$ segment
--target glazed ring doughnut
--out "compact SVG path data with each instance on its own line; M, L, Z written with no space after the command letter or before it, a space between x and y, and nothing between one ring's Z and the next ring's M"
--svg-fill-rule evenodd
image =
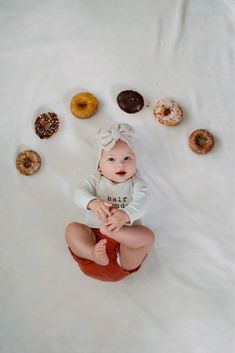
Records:
M73 115L78 118L82 119L86 119L92 116L97 112L98 108L98 101L96 97L92 94L88 92L83 92L76 94L72 99L70 104L70 108Z
M161 124L169 126L174 126L178 124L183 118L183 112L181 108L175 101L166 99L161 99L163 100L158 101L154 109L154 115L155 117Z
M213 134L208 131L204 129L198 129L191 133L190 137L189 138L189 145L192 151L198 154L205 154L209 152L214 146L214 138Z
M44 113L38 116L35 122L35 131L38 136L42 139L47 139L49 138L57 132L59 127L59 120L57 114L52 112L47 112L49 113Z
M40 169L41 163L41 159L37 152L30 150L25 150L17 155L16 160L16 167L18 171L22 174L26 176L30 176L34 174Z

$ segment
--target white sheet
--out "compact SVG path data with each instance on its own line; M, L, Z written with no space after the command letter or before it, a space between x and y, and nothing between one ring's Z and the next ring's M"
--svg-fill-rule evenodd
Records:
M5 353L98 353L231 353L233 332L232 214L233 102L233 0L227 0L139 0L99 1L79 0L25 1L0 0L0 41L1 60L0 71L1 80L0 91L1 206L0 281L1 285L0 352ZM128 122L135 128L140 141L139 166L151 190L146 224L156 232L157 241L140 272L119 283L103 283L84 276L68 253L64 239L64 229L69 222L82 219L83 213L72 204L72 190L79 180L93 171L96 156L94 139L97 129L116 122ZM172 98L181 104L185 113L185 120L176 127L165 127L154 121L152 110L156 100L167 97ZM93 118L83 121L73 118L68 105L73 94L82 90L92 91L100 101L100 110ZM34 133L33 124L38 113L49 110L57 112L61 121L61 128L56 136L47 141L40 140ZM40 172L32 177L24 177L15 170L15 159L17 152L25 148L35 149L44 160ZM216 136L216 145L212 152L204 156L199 156L191 152L187 145L188 135L197 128L206 128ZM150 105L136 115L126 115L116 104L116 96L122 89L134 89L142 94Z

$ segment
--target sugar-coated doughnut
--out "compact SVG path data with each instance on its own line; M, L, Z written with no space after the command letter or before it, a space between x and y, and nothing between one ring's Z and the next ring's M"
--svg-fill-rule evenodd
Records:
M120 108L127 113L131 114L139 112L143 107L144 105L144 100L141 94L135 91L131 90L127 90L120 92L117 97L117 102Z
M198 129L191 133L190 137L189 138L189 145L192 151L198 154L205 154L209 152L214 146L214 137L212 133L207 130L203 129Z
M25 150L18 154L16 158L16 167L18 171L22 174L26 176L30 176L34 174L40 169L41 163L41 159L38 153L34 151L30 150Z
M70 104L70 108L73 115L78 118L82 119L86 119L92 116L97 112L99 103L97 99L94 95L89 92L83 92L76 94L72 99Z
M178 124L183 118L183 112L180 106L175 101L166 99L161 99L163 100L158 101L155 107L154 108L154 115L155 117L161 124L169 126L174 126Z
M35 122L35 131L38 136L42 139L47 139L49 138L57 132L59 127L59 120L57 114L52 112L46 112L48 113L44 113L38 116Z

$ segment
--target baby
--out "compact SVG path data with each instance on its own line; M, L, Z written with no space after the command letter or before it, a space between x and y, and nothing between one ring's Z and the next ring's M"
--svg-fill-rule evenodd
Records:
M107 129L100 129L97 136L98 146L97 172L86 180L83 186L75 189L74 201L77 206L87 209L87 224L73 222L66 227L65 237L71 254L82 270L88 276L105 281L117 281L138 270L153 244L154 236L153 232L142 224L140 219L146 211L147 189L142 179L137 175L136 166L136 158L133 147L133 135L134 131L129 124L119 124L118 126Z

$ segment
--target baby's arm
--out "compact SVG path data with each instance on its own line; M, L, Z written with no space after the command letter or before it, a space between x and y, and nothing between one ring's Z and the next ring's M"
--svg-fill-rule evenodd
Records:
M74 194L74 203L79 207L92 210L96 214L98 218L102 220L106 220L107 216L111 214L109 209L114 205L110 202L97 198L96 193L96 186L100 176L96 173L87 178L82 186L76 188Z
M124 210L124 212L126 212L129 217L130 224L139 219L142 218L146 211L147 207L147 194L148 190L147 187L144 182L140 177L136 177L134 181L133 189L132 200Z

